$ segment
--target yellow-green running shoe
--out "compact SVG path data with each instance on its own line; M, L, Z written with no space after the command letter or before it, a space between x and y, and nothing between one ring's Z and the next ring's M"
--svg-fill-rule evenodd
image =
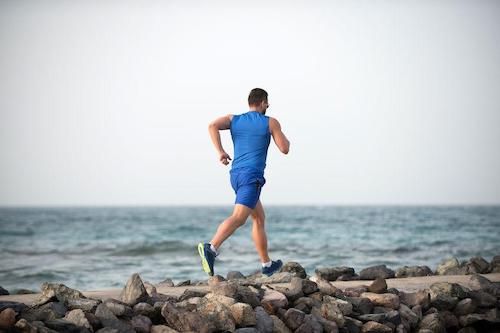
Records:
M198 246L198 251L201 258L201 261L203 269L209 276L213 276L214 274L214 263L216 255L217 254L213 251L212 251L209 243L199 243Z

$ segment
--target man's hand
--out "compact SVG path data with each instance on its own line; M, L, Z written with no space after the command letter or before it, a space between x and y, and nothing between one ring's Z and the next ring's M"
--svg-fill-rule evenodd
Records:
M222 151L221 153L220 151L219 158L220 162L224 164L224 165L228 165L230 160L231 160L230 156L224 151Z

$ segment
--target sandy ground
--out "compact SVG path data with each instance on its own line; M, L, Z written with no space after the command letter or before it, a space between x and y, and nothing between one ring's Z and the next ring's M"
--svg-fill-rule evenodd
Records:
M389 288L395 288L402 291L411 292L427 288L432 284L436 282L449 282L458 283L466 287L470 287L470 275L448 275L446 276L435 276L417 277L401 278L385 279ZM158 293L175 296L179 296L183 293L185 289L208 290L208 286L195 286L169 287L158 284L156 287ZM81 291L85 296L90 298L99 299L114 298L119 299L120 289L111 289L107 290ZM41 294L23 294L21 295L8 295L0 296L0 301L10 301L21 302L30 305L38 299ZM332 283L334 286L343 290L348 287L364 285L368 285L373 281L365 280L357 281L333 281ZM500 282L500 273L491 273L489 274L480 274L494 282ZM284 286L288 286L287 282L279 284L271 284L271 286L275 285Z

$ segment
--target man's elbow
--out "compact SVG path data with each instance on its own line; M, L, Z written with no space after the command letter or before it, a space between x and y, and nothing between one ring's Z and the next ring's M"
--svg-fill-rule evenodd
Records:
M281 152L284 154L288 154L289 152L289 144L287 145L281 149Z

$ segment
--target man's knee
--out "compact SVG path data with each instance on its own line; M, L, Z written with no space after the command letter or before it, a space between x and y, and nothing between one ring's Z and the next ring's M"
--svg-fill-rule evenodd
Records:
M235 223L240 226L244 225L246 222L248 218L248 216L246 216L243 214L233 214L231 217L234 222Z
M257 225L258 226L264 226L265 220L265 216L263 215L252 215L252 219L253 223Z

